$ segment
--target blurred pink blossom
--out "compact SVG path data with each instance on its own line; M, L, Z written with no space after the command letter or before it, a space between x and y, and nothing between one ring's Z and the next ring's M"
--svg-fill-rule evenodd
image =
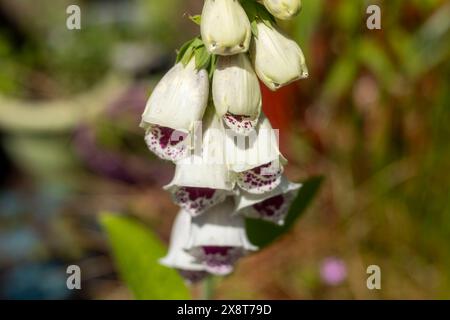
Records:
M334 286L341 284L345 280L347 276L347 269L346 265L344 261L338 258L334 257L329 257L324 260L321 265L320 272L321 278L326 284Z

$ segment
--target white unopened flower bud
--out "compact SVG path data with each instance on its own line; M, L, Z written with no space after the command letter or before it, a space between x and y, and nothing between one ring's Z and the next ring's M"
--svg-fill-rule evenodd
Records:
M202 39L210 53L221 55L232 55L248 51L251 38L251 28L249 20L246 14L238 0L205 0L201 20L201 33Z
M271 192L262 194L253 194L243 191L240 192L240 194L236 196L236 213L249 217L262 219L281 225L283 225L287 213L298 191L301 187L301 184L291 183L283 175L280 185Z
M297 43L280 32L276 26L268 26L262 22L257 22L258 35L252 43L251 48L251 54L256 73L263 82L272 90L276 90L299 79L308 78L308 72L303 53Z
M200 262L202 262L208 272L215 274L222 275L229 274L233 269L234 264L238 259L252 251L256 251L258 248L250 243L247 237L242 216L234 214L234 201L230 198L224 202L208 211L203 215L192 219L192 224L190 238L187 244L186 249Z
M301 9L301 0L260 0L265 6L269 12L277 18L283 20L291 19L299 13Z
M222 117L227 125L236 132L241 134L245 134L254 129L261 111L262 101L260 88L258 79L246 54L237 54L239 55L219 57L213 78L212 91L215 107L218 115Z
M197 262L195 258L184 250L184 248L190 236L191 226L191 216L185 211L181 210L178 214L175 220L172 228L169 248L168 253L165 257L159 260L160 263L165 266L177 269L182 276L189 282L196 282L204 278L207 274L204 267L201 263Z
M180 63L176 64L162 79L155 88L148 101L144 112L142 118L141 126L147 129L146 138L147 144L151 150L160 157L167 160L177 160L186 155L186 139L195 122L201 120L203 116L207 105L209 92L209 82L207 70L196 70L195 65L195 59L192 59L188 65L184 66Z
M220 119L211 108L205 117L204 125L204 129L200 154L196 152L192 155L177 162L175 175L170 184L164 188L172 193L175 203L187 211L194 216L200 215L213 206L225 200L226 196L232 194L235 185L234 178L230 173L226 164L224 151L225 139L225 134L223 125Z

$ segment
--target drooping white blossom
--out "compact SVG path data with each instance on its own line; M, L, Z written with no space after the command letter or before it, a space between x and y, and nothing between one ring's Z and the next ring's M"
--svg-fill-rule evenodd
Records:
M164 188L172 193L174 202L194 216L200 215L213 206L225 200L226 196L232 194L235 184L234 178L230 173L226 164L224 151L225 139L225 133L223 125L220 119L215 113L213 108L209 108L203 124L203 130L202 141L198 143L199 149L195 148L194 152L192 155L181 160L176 163L176 169L174 179Z
M272 191L264 194L252 194L242 190L240 192L235 198L236 206L236 213L249 217L263 219L272 222L276 224L283 225L289 209L295 197L302 185L290 182L283 175L280 185Z
M167 255L159 260L160 263L165 266L177 269L182 276L189 282L197 282L207 276L207 272L205 272L205 268L201 263L197 262L193 256L186 252L184 248L189 238L191 230L191 217L188 212L181 210L178 214L175 220L172 228L169 249Z
M240 134L246 135L256 126L261 109L262 103L261 92L258 79L246 54L239 54L237 55L219 57L214 74L212 86L212 91L214 103L218 115L223 118L228 127Z
M251 38L251 28L249 20L239 1L240 0L205 0L201 18L201 33L202 39L210 53L221 55L232 55L248 51Z
M237 183L239 187L251 193L259 194L272 191L280 184L283 171L283 165L287 162L279 150L277 131L273 129L269 121L265 115L261 113L258 123L254 131L245 137L237 135L231 130L226 130L226 158L229 169L235 173Z
M144 112L142 118L141 126L146 129L146 141L150 150L163 159L175 161L186 156L188 148L187 138L189 133L192 129L195 122L201 120L203 116L207 105L209 92L209 82L207 70L196 70L195 65L195 59L192 59L186 66L180 63L176 64L162 79L155 88L148 101Z
M301 8L301 0L260 0L265 6L269 12L277 18L283 20L290 19L294 17L300 12Z
M247 237L242 216L234 214L234 203L231 197L227 200L209 210L204 214L198 217L192 219L192 226L189 240L187 243L186 248L198 261L202 263L207 271L213 274L222 275L229 274L233 269L235 262L240 258L253 251L259 249L250 243Z
M251 44L251 55L255 70L259 78L272 90L276 90L297 80L307 78L308 76L308 71L303 53L299 46L296 42L280 32L276 25L269 26L260 21L257 24L258 35Z

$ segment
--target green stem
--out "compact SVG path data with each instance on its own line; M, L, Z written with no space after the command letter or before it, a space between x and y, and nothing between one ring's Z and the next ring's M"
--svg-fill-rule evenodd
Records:
M203 300L212 300L214 296L215 290L215 282L213 276L209 276L204 280L203 285Z

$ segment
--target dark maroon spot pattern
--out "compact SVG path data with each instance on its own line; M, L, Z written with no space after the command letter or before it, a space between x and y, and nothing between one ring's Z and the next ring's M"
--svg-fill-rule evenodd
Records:
M179 187L174 193L174 199L175 203L188 212L193 216L197 216L203 214L207 210L217 204L225 200L226 195L224 191L215 189L207 188L185 187Z
M199 261L204 264L206 270L212 274L221 275L225 275L231 273L237 260L242 257L244 253L242 249L233 247L209 246L201 247L201 251L198 256Z
M254 168L250 170L239 173L237 180L239 187L246 191L250 192L248 193L260 194L272 191L280 184L281 180L282 172L282 168L275 162L270 162L270 163Z
M261 216L266 217L272 217L276 216L278 212L282 207L284 203L284 199L283 195L279 195L265 200L253 206L254 208Z
M258 118L254 118L249 116L241 115L237 115L230 113L226 113L223 117L223 119L226 125L235 132L241 135L247 135L254 130L254 129L258 122Z
M149 149L159 157L165 160L175 161L179 160L183 158L187 155L187 147L186 142L188 134L171 128L154 125L149 130L146 135L146 142Z

